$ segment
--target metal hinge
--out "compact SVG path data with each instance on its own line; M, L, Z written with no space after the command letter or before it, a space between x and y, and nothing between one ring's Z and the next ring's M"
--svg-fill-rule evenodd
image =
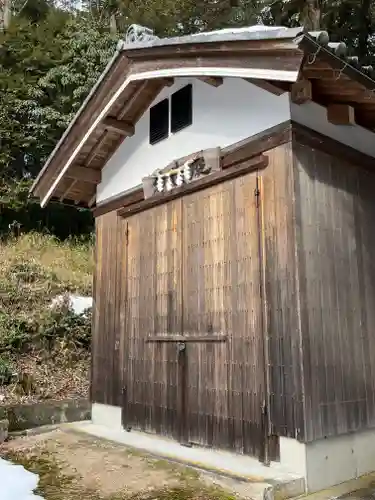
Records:
M129 230L128 225L127 223L125 234L125 243L127 247L129 243Z
M259 189L258 187L254 189L254 195L256 198L256 206L259 207L260 199L260 194L261 194Z
M261 407L261 409L262 415L267 416L268 412L268 409L266 401L263 401Z

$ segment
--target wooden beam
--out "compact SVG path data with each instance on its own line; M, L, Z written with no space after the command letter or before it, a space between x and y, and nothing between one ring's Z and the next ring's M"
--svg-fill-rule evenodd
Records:
M291 122L288 120L247 139L238 142L222 149L222 168L227 169L236 164L241 163L250 158L281 145L290 142L291 138ZM132 193L121 193L99 204L93 211L94 218L115 210L120 210L126 206L131 206L144 200L144 196L143 187L135 189ZM185 162L192 155L188 155L176 160L179 166Z
M165 86L169 87L173 85L174 83L174 78L163 78L162 80Z
M102 147L106 140L108 135L108 131L106 130L105 130L98 141L96 143L91 150L88 156L85 161L85 166L90 166L90 165L97 155Z
M130 136L134 135L134 125L123 120L118 120L114 118L106 117L102 122L103 127L107 129L107 130L114 131L122 135L126 136Z
M88 203L88 207L91 208L95 202L96 200L96 192L90 199Z
M259 133L249 138L222 149L222 168L225 169L237 164L241 163L250 158L256 155L261 154L291 141L291 124L289 120Z
M323 69L311 67L305 67L302 71L303 78L307 80L312 79L331 81L335 81L339 72L339 71L332 68ZM343 74L340 77L340 82L347 82L351 81L349 77Z
M117 211L118 215L125 218L135 214L162 204L185 195L198 191L225 181L230 180L255 170L265 168L268 164L268 157L264 155L258 155L238 165L212 173L180 187L175 188L171 191L161 193L137 203L123 208Z
M101 181L101 171L100 171L87 167L80 166L76 165L72 165L68 170L66 175L68 178L93 184L99 184Z
M142 82L139 86L133 93L127 101L122 109L118 115L118 119L123 119L131 109L135 103L140 97L146 89L149 83L148 79L147 81Z
M341 143L325 135L319 133L299 124L293 122L293 140L295 140L299 143L324 152L330 155L338 158L343 161L358 165L370 171L374 172L375 168L375 159L351 147Z
M287 89L270 82L266 80L245 78L245 80L254 85L275 95L280 95L288 91L287 90Z
M168 82L168 79L163 78L148 82L154 84L152 88L147 92L145 94L142 99L141 104L137 109L137 112L132 116L133 120L136 124L138 121L148 109L152 103L159 94L168 84L166 84L166 79Z
M291 91L291 99L293 103L298 104L302 104L308 101L312 101L312 83L308 80L301 80L292 84Z
M93 217L99 217L105 214L122 208L128 205L134 204L144 200L143 190L141 186L141 188L136 188L133 192L129 193L121 193L110 198L103 202L99 203L96 207L93 208Z
M199 80L203 81L203 82L212 86L217 87L221 86L223 83L223 78L219 77L203 76L202 77L198 77Z
M327 120L331 123L337 125L355 125L355 112L354 107L347 104L331 104L327 106Z
M67 188L60 197L59 200L61 202L65 199L70 191L78 181L77 179L73 179L69 184Z
M170 343L174 342L181 343L194 343L217 342L225 342L227 339L227 335L223 334L211 335L200 335L202 334L193 335L189 334L188 336L182 335L153 335L146 338L146 343Z
M352 104L350 103L363 104L367 105L375 104L375 96L369 91L365 89L359 89L351 87L340 85L323 85L320 81L318 85L314 85L314 98L320 95L322 101L324 99L328 102L345 103Z

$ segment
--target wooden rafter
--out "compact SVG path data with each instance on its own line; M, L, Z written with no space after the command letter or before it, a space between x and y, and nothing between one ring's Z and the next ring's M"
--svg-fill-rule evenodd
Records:
M67 173L67 177L78 181L82 181L93 184L99 184L101 181L101 172L92 168L74 165L69 168Z
M164 79L158 79L153 82L152 81L153 85L147 93L143 97L141 106L139 106L136 112L132 117L135 124L146 111L155 99L164 88L169 85L168 79L162 78ZM166 82L167 79L167 84Z
M270 82L266 80L256 79L245 79L245 80L254 85L275 95L280 95L288 91L287 85L282 86L279 82Z
M368 107L375 103L375 95L365 88L359 88L351 84L337 83L334 85L331 81L331 85L328 81L323 82L314 80L313 83L313 95L317 102L325 103L345 103L354 105L362 104Z
M125 136L132 136L134 133L134 125L126 121L122 120L118 120L114 118L108 117L102 121L102 125L105 129L117 132L118 133Z
M118 115L118 119L123 119L138 100L143 93L146 89L149 83L149 81L145 80L147 81L143 81L130 97L126 102L125 104Z
M223 83L223 78L219 77L203 76L201 77L198 78L198 79L205 83L215 87L218 87L222 85Z
M312 83L308 80L302 79L292 84L291 89L291 99L293 103L298 104L302 104L308 101L312 100Z
M88 207L91 208L94 204L96 200L96 192L90 199L88 203Z
M346 104L330 104L327 108L327 120L331 123L337 125L355 125L355 112L354 107Z
M164 85L165 86L169 87L173 85L175 80L173 79L175 78L165 78L161 79L161 80Z
M108 135L108 131L106 129L102 134L99 139L92 148L90 152L85 161L85 166L89 166L96 157L99 154L100 150L106 141Z
M61 203L66 198L68 194L78 181L77 179L72 179L67 188L60 197L59 200Z

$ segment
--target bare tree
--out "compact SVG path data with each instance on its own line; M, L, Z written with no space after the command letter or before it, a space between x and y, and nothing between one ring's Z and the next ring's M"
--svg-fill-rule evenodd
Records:
M11 9L10 0L0 0L0 31L3 31L7 29L10 23L11 13Z
M305 0L301 13L300 21L305 31L318 31L320 28L321 11L320 4L320 0Z

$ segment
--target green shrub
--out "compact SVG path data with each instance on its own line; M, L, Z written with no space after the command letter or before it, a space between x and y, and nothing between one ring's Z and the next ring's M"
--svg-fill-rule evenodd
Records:
M32 318L28 319L16 315L12 316L4 313L0 313L0 351L2 352L9 351L7 352L16 351L23 352L27 350L32 340L35 329L35 326Z
M11 380L13 373L13 368L11 363L6 357L2 356L0 356L0 385L8 384Z
M67 292L87 295L91 294L93 264L92 241L74 239L62 243L52 236L32 233L16 238L12 238L0 244L0 354L5 352L13 356L27 351L59 348L62 344L69 345L73 350L82 349L89 350L91 335L91 313L82 316L74 314L66 303L57 308L50 309L51 299Z
M49 272L45 269L39 264L31 261L25 261L23 262L16 262L10 265L6 271L5 277L14 282L14 281L24 283L34 283L42 281L57 281L57 277L55 273Z
M42 344L48 345L50 349L60 340L65 340L66 344L71 347L77 349L90 349L91 339L91 311L87 310L85 314L79 315L75 314L73 310L64 303L59 306L47 311L40 317L38 333Z

